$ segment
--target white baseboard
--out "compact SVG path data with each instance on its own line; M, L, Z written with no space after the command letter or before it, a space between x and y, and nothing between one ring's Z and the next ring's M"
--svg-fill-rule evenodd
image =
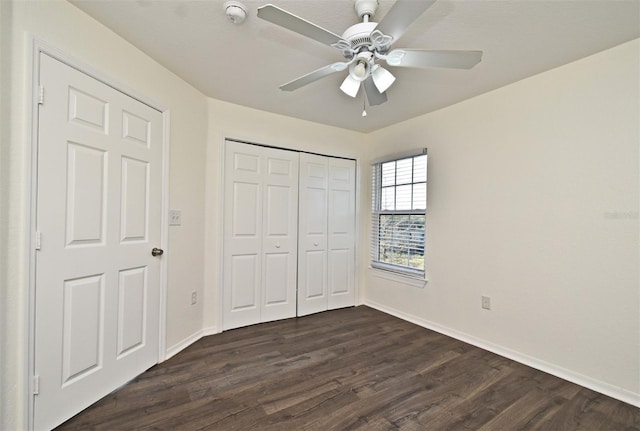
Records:
M465 333L448 328L370 300L365 300L363 304L370 307L423 327L451 337L515 361L563 379L640 408L640 395L624 389L589 377L541 360L486 341Z
M202 333L202 337L218 334L222 332L219 328L215 327L210 327L206 328L203 328Z
M208 328L204 328L189 336L167 349L163 361L169 359L192 344L196 342L205 336L217 334L221 332L218 328L214 327L210 327Z

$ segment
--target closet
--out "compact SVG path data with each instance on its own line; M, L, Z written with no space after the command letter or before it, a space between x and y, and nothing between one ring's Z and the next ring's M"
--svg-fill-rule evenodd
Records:
M223 296L223 330L355 305L355 161L249 144L226 140L225 145L224 181Z

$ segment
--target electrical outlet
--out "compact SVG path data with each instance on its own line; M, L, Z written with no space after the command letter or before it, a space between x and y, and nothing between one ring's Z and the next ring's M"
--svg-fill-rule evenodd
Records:
M197 303L197 293L196 291L192 291L191 296L191 304L194 305Z
M491 301L490 297L486 296L482 296L482 308L488 310L492 309L491 308Z
M169 225L172 226L180 226L181 224L181 210L177 210L173 209L175 210L169 210Z

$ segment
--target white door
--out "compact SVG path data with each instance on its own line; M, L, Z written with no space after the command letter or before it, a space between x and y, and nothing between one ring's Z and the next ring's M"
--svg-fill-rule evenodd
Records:
M298 287L298 316L355 305L355 161L308 154L300 154L300 189Z
M328 178L329 170L327 157L303 153L300 156L300 201L299 224L298 291L298 316L306 315L327 310L327 277L328 273L327 262L327 242L328 189Z
M34 401L34 429L51 429L158 362L160 258L151 256L151 248L160 246L163 122L161 113L42 53L40 63L40 82L46 97L39 111L37 189L37 227L40 242L36 260L35 374L39 382L39 392Z
M295 152L226 141L225 151L223 293L223 330L291 317L296 315L296 285L298 178L298 153Z
M355 161L335 158L329 158L328 215L328 298L327 310L351 306L355 305Z

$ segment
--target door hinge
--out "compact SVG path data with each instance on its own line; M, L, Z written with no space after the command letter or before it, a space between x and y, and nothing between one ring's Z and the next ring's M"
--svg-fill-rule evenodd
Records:
M41 246L42 236L40 231L36 231L35 234L34 246L35 250L40 250L41 248Z
M44 101L44 88L41 84L39 87L38 100L38 105L43 105Z
M40 379L39 375L34 375L33 380L33 395L38 395L40 391Z

